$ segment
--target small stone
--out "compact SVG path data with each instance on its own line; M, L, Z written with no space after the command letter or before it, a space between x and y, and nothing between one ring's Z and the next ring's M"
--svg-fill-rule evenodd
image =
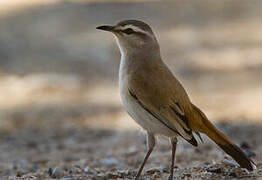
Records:
M26 172L20 170L16 172L16 177L22 177L25 173Z
M250 171L246 170L248 169L242 168L241 169L244 173L248 175L249 173L250 175Z
M92 171L90 167L85 167L84 170L85 174L96 174L94 171L93 169Z
M106 180L107 179L106 175L102 174L99 174L95 175L93 179L96 180Z
M114 172L109 172L107 175L107 178L112 179L116 179L120 176L116 173Z
M232 172L228 175L230 176L235 177L237 177L237 176L236 172Z
M75 178L75 176L66 176L68 177L64 177L59 180L74 180Z
M159 174L154 174L153 177L153 179L158 179L162 176Z
M116 158L112 157L107 157L102 159L101 158L100 163L101 163L105 165L111 166L116 165L118 164L118 160Z
M149 169L146 171L146 175L147 173L148 175L158 173L163 172L163 168L161 167L157 167Z
M207 169L208 172L215 173L222 173L222 168L215 168L211 169Z
M57 168L56 166L53 170L53 168L49 168L48 171L49 176L52 178L62 178L64 175L64 173L62 169L61 168L57 166Z
M222 162L225 164L233 167L238 166L235 162L227 159L224 159Z
M196 167L205 167L209 165L209 163L205 161L203 162L198 162L200 163L196 164Z
M202 174L202 175L206 177L208 176L212 176L213 174L210 172L205 171L200 173Z
M191 174L189 173L184 173L184 175L183 173L184 177L191 177Z
M130 175L130 171L128 170L119 170L118 172L123 178L123 176L127 176Z
M164 173L169 173L170 171L169 167L164 167L162 171ZM177 169L178 167L179 166L175 166L173 167Z

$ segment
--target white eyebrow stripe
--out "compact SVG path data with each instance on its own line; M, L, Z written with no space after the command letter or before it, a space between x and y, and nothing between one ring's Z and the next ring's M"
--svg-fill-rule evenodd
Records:
M149 36L153 36L148 32L143 30L136 26L132 25L124 25L126 26L121 26L116 29L121 30L122 30L122 31L127 29L130 28L136 32L138 32L149 35Z

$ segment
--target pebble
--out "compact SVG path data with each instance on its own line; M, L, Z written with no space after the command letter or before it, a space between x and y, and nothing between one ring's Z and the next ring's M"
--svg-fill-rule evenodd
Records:
M59 180L74 180L76 178L73 176L66 176L68 177L64 177L61 179Z
M153 177L153 179L158 179L162 176L159 174L154 174Z
M211 163L209 162L205 161L203 162L199 162L197 165L197 167L205 167L209 165Z
M94 170L93 170L89 167L85 167L84 170L85 174L94 174L92 175L96 174Z
M236 166L238 166L234 161L226 159L225 158L222 162L227 165L235 167Z
M237 176L236 172L232 172L228 175L230 176L235 177L237 177Z
M156 168L151 168L147 170L146 171L147 174L151 174L163 172L163 167L154 167Z
M222 173L222 168L213 168L211 169L207 169L208 172L215 173Z
M108 173L107 174L107 178L112 179L116 179L120 177L120 175L118 173L114 172L110 172Z
M117 165L118 164L118 160L116 158L112 157L107 157L100 160L100 162L101 164L110 166Z
M49 168L48 171L49 176L52 178L62 178L64 175L64 173L62 169L58 166L54 168Z
M93 179L96 180L106 180L107 178L107 176L103 174L99 174L95 175Z
M202 174L201 175L205 176L203 177L211 176L214 174L210 172L205 171L200 173Z
M26 174L24 171L20 170L16 172L16 177L21 177L25 174Z
M131 174L129 170L119 170L118 173L122 176L126 176Z

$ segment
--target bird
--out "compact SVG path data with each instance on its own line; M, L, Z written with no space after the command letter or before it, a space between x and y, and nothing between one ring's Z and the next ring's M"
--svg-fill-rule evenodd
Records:
M129 115L146 131L147 137L147 152L141 165L134 179L138 180L149 157L155 146L156 136L161 135L168 137L170 141L172 150L169 180L173 179L173 174L175 156L178 139L180 137L194 146L199 146L195 136L198 136L202 142L201 133L206 135L212 140L226 153L232 157L241 167L251 171L257 168L255 164L232 140L219 130L208 119L206 115L195 105L191 101L186 91L180 82L164 62L161 56L159 43L151 27L145 22L138 20L124 20L114 25L104 25L96 27L96 29L106 31L113 33L116 39L121 55L119 73L119 80L120 96L124 107Z

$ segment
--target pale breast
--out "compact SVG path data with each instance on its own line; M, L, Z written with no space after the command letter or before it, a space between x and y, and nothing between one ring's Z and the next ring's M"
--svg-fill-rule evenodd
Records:
M119 82L121 99L125 109L132 118L133 119L144 129L149 132L151 132L155 134L159 134L164 135L170 137L175 136L174 132L169 129L158 120L139 104L137 100L131 95L128 89L128 85L126 79L123 79L123 75Z

